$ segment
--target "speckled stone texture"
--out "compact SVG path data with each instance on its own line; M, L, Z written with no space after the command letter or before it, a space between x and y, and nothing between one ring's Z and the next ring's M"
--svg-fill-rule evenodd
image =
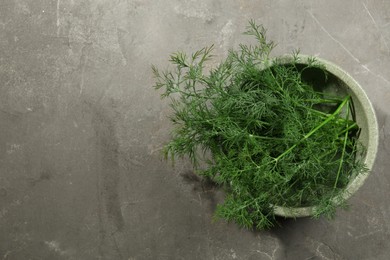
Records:
M0 259L168 259L361 259L390 260L390 111L390 1L371 0L351 1L191 0L0 0ZM169 137L169 106L152 87L151 63L161 68L167 66L169 53L179 50L190 52L215 43L215 59L210 67L226 56L228 49L252 40L241 33L251 18L267 27L269 37L279 44L273 55L288 53L297 48L303 53L315 55L335 63L348 72L363 87L375 108L379 126L379 148L373 171L363 186L350 200L351 206L348 211L338 211L335 221L313 220L309 218L281 220L281 227L268 231L247 231L222 221L212 222L212 215L218 201L223 200L223 193L211 184L203 182L193 174L190 164L185 160L177 163L175 167L161 159L160 150Z

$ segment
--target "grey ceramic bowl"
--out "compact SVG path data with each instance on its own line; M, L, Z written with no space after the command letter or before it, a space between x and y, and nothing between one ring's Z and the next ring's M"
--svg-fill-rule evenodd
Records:
M343 95L348 94L351 96L354 106L356 114L356 121L361 129L359 139L366 149L366 150L363 156L363 160L369 170L364 174L353 175L350 182L341 196L345 199L347 199L351 196L361 187L371 171L376 157L378 142L378 125L374 109L371 103L363 89L349 74L331 62L316 57L317 62L325 66L326 71L328 71L331 78L329 83L322 90L330 93ZM312 216L315 210L315 206L309 207L299 207L295 208L275 206L274 212L276 215L284 217L301 217ZM299 55L299 63L304 65L308 63L311 56ZM284 56L279 61L283 63L291 63L293 59L292 56ZM334 198L336 204L338 199Z

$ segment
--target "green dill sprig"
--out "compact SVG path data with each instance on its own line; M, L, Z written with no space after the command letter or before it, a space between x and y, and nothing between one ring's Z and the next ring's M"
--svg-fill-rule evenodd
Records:
M225 202L217 207L216 217L235 222L244 227L261 229L272 227L275 223L273 209L275 205L289 207L316 206L315 216L333 216L336 208L346 204L341 195L350 180L353 173L360 173L366 170L363 163L356 158L359 128L355 121L351 96L332 96L321 91L309 81L305 80L304 74L313 69L321 71L326 81L328 77L324 67L312 57L306 65L300 63L298 52L293 53L293 62L285 64L278 59L269 58L275 43L266 39L266 30L251 20L245 34L254 36L257 41L256 45L239 45L239 50L230 50L227 58L216 67L205 73L205 64L212 56L213 46L204 48L189 56L181 51L171 55L170 59L174 69L161 72L156 67L152 67L156 80L155 88L163 91L162 96L171 100L172 115L169 117L174 125L171 141L165 146L164 153L167 158L183 157L188 156L196 168L200 159L206 161L208 168L197 171L202 175L212 179L225 188L226 196Z

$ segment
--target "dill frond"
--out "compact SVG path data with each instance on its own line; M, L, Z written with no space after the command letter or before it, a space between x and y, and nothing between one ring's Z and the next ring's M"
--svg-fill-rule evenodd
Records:
M306 65L300 63L298 52L293 53L293 62L285 64L269 57L276 44L266 39L266 30L251 20L245 34L254 36L257 41L256 45L239 45L239 50L230 50L227 58L217 67L212 69L207 73L203 73L205 64L212 56L213 46L204 48L191 55L179 52L172 54L170 60L174 66L174 70L161 72L156 67L152 68L156 81L155 88L164 90L162 96L171 98L173 114L170 118L174 125L171 141L166 145L164 151L166 156L171 158L188 156L196 168L201 159L208 161L208 167L198 172L224 186L227 194L224 203L218 206L215 217L235 222L243 227L261 229L275 226L275 218L272 205L292 207L317 206L316 216L333 216L336 208L346 203L342 200L337 206L332 198L338 196L348 184L353 171L360 173L367 170L355 156L357 152L359 127L353 119L354 111L350 96L330 96L318 90L318 86L305 78L304 73L313 68L322 73L325 83L328 78L325 68L312 57ZM206 154L211 154L212 158L202 158Z

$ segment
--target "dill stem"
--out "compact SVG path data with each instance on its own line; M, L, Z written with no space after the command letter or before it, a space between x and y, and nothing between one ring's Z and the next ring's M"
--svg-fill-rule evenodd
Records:
M343 119L345 118L339 118L338 117L337 122L343 123L348 122L352 123L351 128L355 127L356 126L357 126L356 122L352 121L354 120L349 120L348 117L347 118ZM316 109L308 108L305 109L309 109L308 110L323 116L326 117L332 116L330 115L332 114L325 113L321 111Z
M320 104L329 103L337 103L341 101L342 100L336 99L332 99L328 98L330 99L306 99L303 101L308 102Z
M335 190L337 185L341 170L344 160L344 158L346 147L348 135L348 129L345 133L343 148L340 161L337 174L333 189L334 190Z
M348 132L350 130L354 128L357 128L358 127L357 123L354 122L354 123L349 126L340 133L341 134L345 133L343 132Z
M333 189L333 191L335 190L337 185L341 170L344 160L345 153L347 141L349 131L349 127L348 127L345 132L343 147L342 153L341 156L340 161L336 178ZM348 117L349 115L349 111L348 109L347 116Z
M288 149L276 158L275 159L276 162L284 156L290 152L303 141L310 137L312 135L319 129L325 125L330 121L334 119L335 117L348 102L348 101L350 97L349 94L343 101L333 114L332 114L325 120L308 133L300 140L295 144Z

